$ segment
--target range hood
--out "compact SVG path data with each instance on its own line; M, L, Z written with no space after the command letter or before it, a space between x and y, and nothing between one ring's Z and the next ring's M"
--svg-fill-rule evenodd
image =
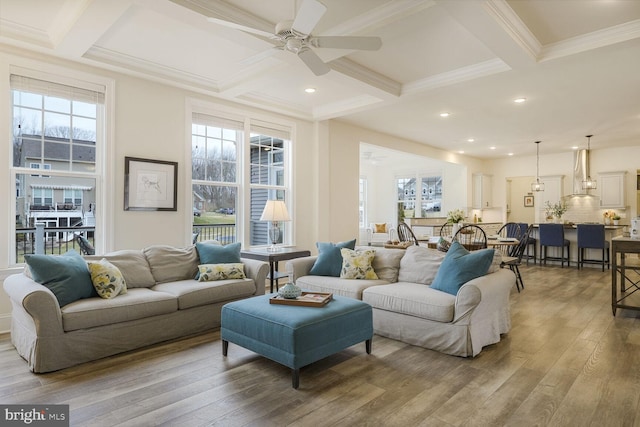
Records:
M581 149L576 151L573 175L573 193L569 196L585 196L590 195L586 189L583 189L582 185L583 181L586 181L589 175L589 150L585 149Z

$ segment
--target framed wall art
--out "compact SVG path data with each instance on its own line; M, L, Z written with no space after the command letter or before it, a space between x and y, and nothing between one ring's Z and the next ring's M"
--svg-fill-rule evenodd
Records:
M125 177L124 200L124 210L169 211L177 211L177 172L178 162L173 162L129 157L125 157Z
M524 196L524 207L533 207L534 205L534 196L530 195L526 195L528 196Z

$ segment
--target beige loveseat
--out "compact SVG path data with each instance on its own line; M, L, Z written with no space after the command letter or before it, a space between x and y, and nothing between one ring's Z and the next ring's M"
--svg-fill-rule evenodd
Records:
M500 335L509 332L511 324L510 317L509 296L515 282L514 274L509 269L500 269L500 259L497 255L487 274L469 281L461 287L456 296L429 287L433 280L445 255L443 252L418 246L410 246L407 250L375 248L376 254L371 265L380 279L374 280L358 280L324 276L314 276L309 273L317 257L313 256L288 261L287 269L293 268L296 284L306 291L326 292L363 300L373 306L373 323L375 333L415 345L458 356L475 356L486 346L500 341Z
M246 278L203 282L193 280L198 271L199 257L195 246L184 248L157 245L140 250L123 250L100 256L86 256L86 260L107 260L118 268L126 280L127 292L112 299L96 297L81 299L60 307L55 295L46 287L34 281L24 273L11 275L4 280L4 288L12 303L11 339L18 352L28 363L32 372L49 372L163 341L198 333L220 327L221 306L228 302L264 293L268 264L256 260L242 259Z

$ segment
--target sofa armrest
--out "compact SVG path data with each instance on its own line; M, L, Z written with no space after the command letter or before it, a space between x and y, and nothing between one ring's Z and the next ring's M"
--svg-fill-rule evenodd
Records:
M4 281L3 286L11 301L15 319L23 319L23 323L29 323L23 326L34 328L34 333L38 336L53 336L64 333L63 329L61 309L55 295L46 287L36 282L22 273L8 276Z
M456 297L454 317L454 322L462 322L467 325L472 317L483 316L487 313L494 312L509 304L509 295L515 281L515 275L511 270L505 269L500 269L496 272L479 277L468 282L461 287Z
M250 279L253 279L256 286L256 295L261 295L265 293L265 283L267 276L269 272L269 265L268 263L257 260L245 258L241 258L242 263L244 264L245 276Z
M293 275L295 281L297 278L309 275L310 271L314 264L317 258L317 255L313 255L311 256L297 258L289 260L285 263L285 271L290 271L291 267L293 270Z

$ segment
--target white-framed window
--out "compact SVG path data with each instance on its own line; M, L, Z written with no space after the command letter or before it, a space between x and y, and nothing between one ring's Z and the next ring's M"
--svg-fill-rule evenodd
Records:
M63 201L65 205L83 206L83 191L79 189L63 189Z
M29 232L37 222L69 225L69 219L56 216L56 211L46 212L47 208L63 204L67 199L78 203L85 210L89 211L89 204L95 205L97 191L90 191L91 197L86 197L82 193L59 191L71 187L95 190L103 169L97 164L96 159L104 150L106 112L105 105L106 84L91 83L89 79L73 79L74 71L65 76L44 73L13 66L10 78L13 129L11 177L16 183L15 211L16 215L15 229L10 233L14 241L10 264L23 262L23 254L32 250L23 243L29 240ZM47 170L47 176L31 173L34 169ZM82 224L83 218L73 218L74 224Z
M360 177L359 180L359 227L363 228L367 227L367 217L366 213L367 205L367 177Z
M252 246L269 245L268 231L272 224L259 220L267 200L288 200L290 175L289 168L290 132L281 126L243 117L232 119L215 115L193 112L192 117L191 150L192 160L193 222L202 239L214 238L225 243L244 240ZM278 224L281 231L278 243L288 243L292 241L289 223ZM238 196L246 190L250 193L248 198ZM241 228L244 223L249 225L248 230Z

